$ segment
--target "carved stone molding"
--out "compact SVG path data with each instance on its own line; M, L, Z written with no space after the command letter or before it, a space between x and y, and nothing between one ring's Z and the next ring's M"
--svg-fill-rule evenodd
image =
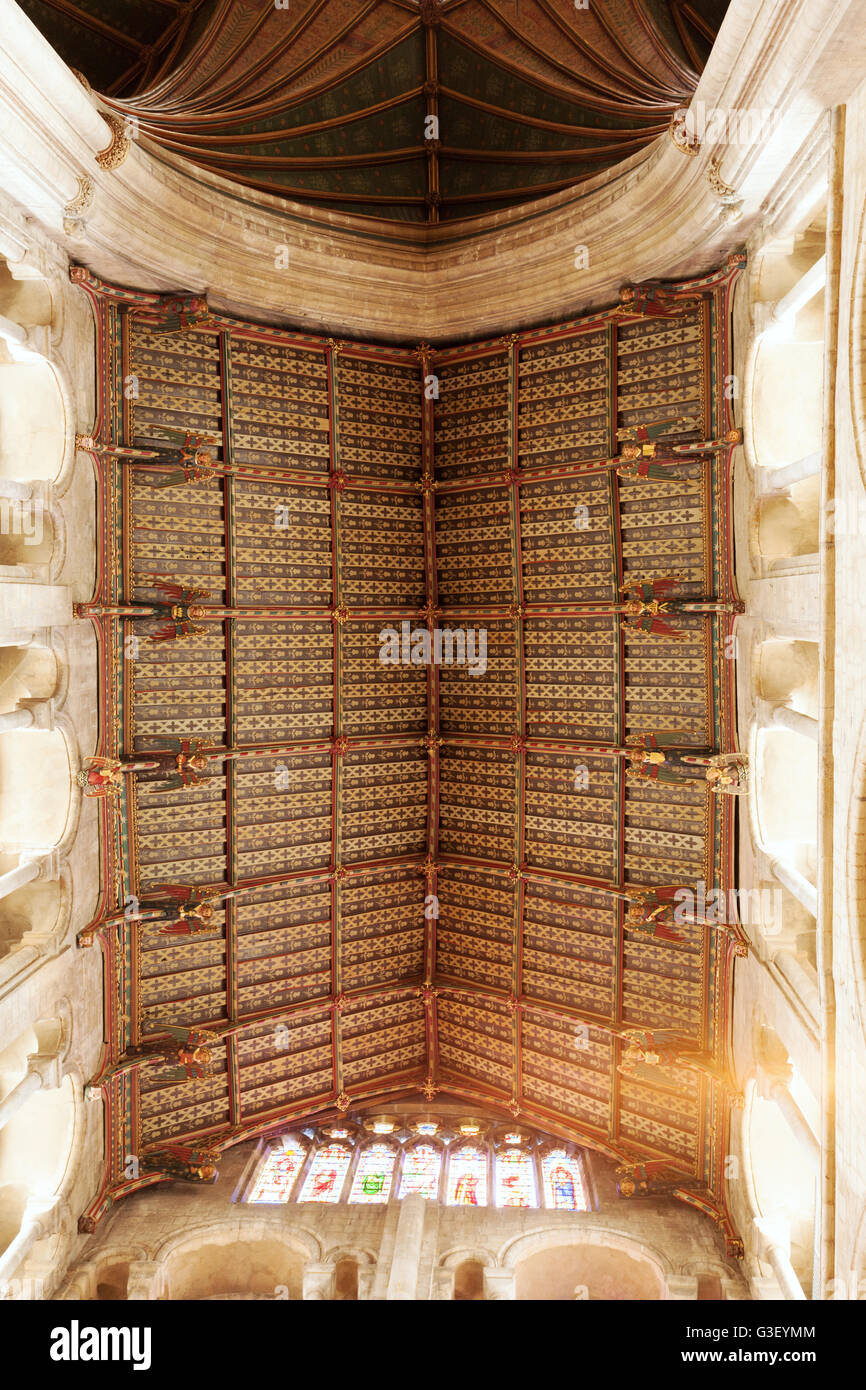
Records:
M102 118L111 129L112 137L109 145L95 156L97 164L102 168L108 171L113 171L122 165L129 154L131 142L126 132L127 128L126 123L119 117L109 112L100 112Z

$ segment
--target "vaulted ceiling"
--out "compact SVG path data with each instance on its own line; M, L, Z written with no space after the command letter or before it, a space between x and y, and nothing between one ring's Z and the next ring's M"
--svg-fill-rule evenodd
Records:
M731 881L731 802L711 797L698 768L686 783L631 782L617 751L629 735L665 730L686 747L731 747L731 662L724 659L729 619L695 612L677 619L685 640L628 631L612 608L622 582L679 573L689 594L731 596L727 454L700 453L661 480L619 479L613 470L626 431L658 417L693 417L704 440L726 428L730 270L706 278L675 319L599 313L568 324L440 351L337 342L219 316L177 332L158 296L109 288L77 269L99 316L100 441L157 450L166 427L214 435L215 473L185 482L146 461L101 461L102 549L95 617L103 670L102 754L144 757L180 738L200 739L212 757L201 783L161 794L145 777L126 779L123 796L104 802L104 928L109 1132L105 1196L132 1190L122 1158L184 1144L226 1145L304 1117L438 1090L588 1144L613 1157L659 1161L720 1214L728 1106L724 1084L732 963L727 934L683 924L679 942L630 931L618 896L627 886ZM165 884L236 890L203 935L164 936L148 922L117 921L118 907ZM123 1064L128 1049L172 1026L213 1030L219 1061L211 1080L176 1085L164 1066ZM203 630L166 642L147 616L114 616L113 605L159 599L159 581L208 592ZM383 629L426 633L429 626L474 632L476 661L445 665L383 660ZM648 1079L621 1071L626 1029L669 1029L711 1069L665 1066Z
M569 187L620 162L665 131L673 111L690 99L726 8L726 0L594 0L585 10L566 0L289 0L285 7L236 0L22 0L22 6L70 65L81 71L115 108L136 118L143 141L249 187L322 207L380 219L432 223L486 213Z

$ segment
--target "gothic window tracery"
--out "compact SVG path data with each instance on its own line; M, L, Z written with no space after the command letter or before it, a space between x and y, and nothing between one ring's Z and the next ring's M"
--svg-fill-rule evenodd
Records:
M364 1117L363 1121L340 1121L285 1134L266 1144L242 1200L253 1203L315 1202L378 1205L414 1195L449 1206L540 1208L577 1212L591 1209L581 1154L574 1145L513 1125L450 1117L441 1119L425 1116L408 1120L393 1116Z

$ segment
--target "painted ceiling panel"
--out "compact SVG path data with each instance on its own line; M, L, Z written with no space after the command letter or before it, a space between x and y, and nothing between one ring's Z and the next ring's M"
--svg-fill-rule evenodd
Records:
M440 1091L627 1160L663 1162L723 1218L731 964L743 937L699 923L634 925L624 900L675 885L732 880L732 808L681 755L731 748L729 481L725 379L734 261L703 280L670 289L676 312L661 316L614 308L498 341L437 349L342 343L209 313L179 330L163 297L100 284L87 270L74 270L100 315L102 590L83 609L105 654L101 753L121 761L123 788L102 803L106 899L95 931L105 952L107 1043L103 1070L113 1154L145 1151L152 1182L166 1150L194 1143L222 1148L298 1121ZM674 574L692 611L675 610L679 635L629 627L620 590ZM620 452L631 425L673 412L680 453L646 476L631 476ZM682 777L636 778L627 736L672 738ZM207 468L181 467L163 432L188 418L218 439ZM172 1030L205 1031L211 1074L195 1078L172 1066ZM96 1205L133 1188L116 1164ZM199 931L186 911L218 894ZM123 393L130 360L140 372L137 401ZM177 591L207 589L192 614ZM199 744L204 767L184 761ZM424 395L432 371L440 396Z

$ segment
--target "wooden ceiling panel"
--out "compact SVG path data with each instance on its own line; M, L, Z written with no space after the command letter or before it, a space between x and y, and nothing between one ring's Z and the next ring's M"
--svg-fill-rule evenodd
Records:
M96 930L107 954L110 1117L118 1153L200 1138L221 1147L298 1120L439 1089L633 1160L656 1156L721 1202L731 967L739 929L628 918L624 903L634 891L731 880L732 801L710 796L703 766L671 755L662 777L643 777L628 738L657 736L694 755L732 748L729 451L703 445L730 424L722 380L729 360L728 309L739 262L670 292L684 310L669 321L612 310L540 333L434 352L325 341L215 315L180 334L159 332L165 302L79 277L103 315L103 420L121 423L105 444L103 592L82 608L106 649L106 755L150 754L159 767L127 771L104 861L114 906ZM695 394L700 415L671 428L679 449L660 478L619 476L621 434ZM166 1066L167 1027L215 1030L213 1078L187 1085ZM219 437L211 477L187 476L163 428L206 411ZM682 634L635 630L622 608L622 585L680 576L673 609L644 609ZM206 889L221 894L213 923L180 936L195 915L168 921L165 884L192 914ZM162 897L162 915L139 922L121 913L128 896ZM134 403L123 392L131 341L143 366ZM156 460L116 453L145 437ZM439 378L439 400L424 395L429 376ZM127 1190L122 1172L111 1170L112 1190Z

